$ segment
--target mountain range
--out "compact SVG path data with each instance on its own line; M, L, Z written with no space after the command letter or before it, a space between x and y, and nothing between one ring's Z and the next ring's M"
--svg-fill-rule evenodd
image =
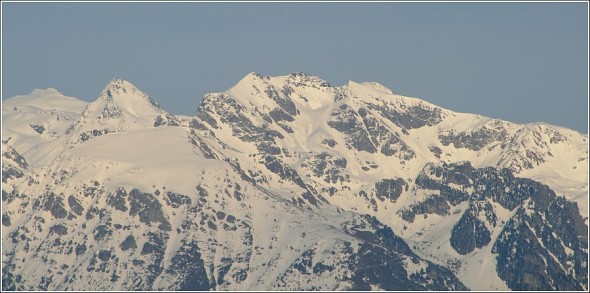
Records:
M193 116L171 114L127 80L113 79L92 103L66 96L55 89L38 90L2 102L2 290L588 290L588 134L544 123L518 124L473 114L453 112L416 98L402 96L375 82L350 82L336 87L317 77L302 73L273 77L250 73L227 91L205 95Z

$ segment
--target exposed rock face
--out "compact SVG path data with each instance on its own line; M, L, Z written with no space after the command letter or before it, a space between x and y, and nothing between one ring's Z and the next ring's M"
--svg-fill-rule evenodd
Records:
M380 181L375 183L375 195L379 200L383 201L387 199L392 202L394 202L399 198L403 191L408 191L408 184L404 180L400 178L394 179L384 179Z
M508 133L503 122L497 120L493 120L475 131L454 133L456 131L451 131L444 133L440 133L438 137L441 143L446 146L452 144L457 148L464 148L476 151L478 151L485 147L502 140Z
M388 105L380 106L374 104L370 104L369 107L380 112L381 115L396 125L407 130L415 128L420 128L426 126L432 126L437 124L445 117L440 108L424 106L415 106L395 108Z
M493 244L492 253L497 254L497 266L499 277L506 281L507 285L514 290L541 290L541 288L554 288L558 290L582 290L584 284L588 282L587 275L573 272L587 272L588 268L586 263L588 242L587 227L579 213L577 205L555 195L553 191L546 186L529 179L517 178L507 169L499 170L493 168L475 169L468 163L432 165L426 167L416 180L417 186L441 193L436 197L431 197L402 211L402 217L411 223L417 215L428 214L449 215L450 210L464 202L468 203L467 208L451 231L450 245L460 254L464 255ZM512 216L499 220L499 209L507 210ZM499 235L496 241L491 244L491 236L494 231L498 231ZM500 221L507 221L503 228Z
M347 139L347 144L351 147L359 151L365 151L371 153L375 153L377 150L370 138L369 134L358 117L358 114L344 103L340 107L330 114L336 119L328 121L328 125L346 135Z

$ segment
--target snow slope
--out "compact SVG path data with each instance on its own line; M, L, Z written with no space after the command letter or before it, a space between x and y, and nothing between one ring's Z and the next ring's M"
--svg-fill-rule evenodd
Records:
M28 158L29 162L32 166L47 164L54 155L56 149L61 149L60 145L64 144L59 139L84 110L88 103L72 97L65 96L55 89L48 89L44 90L34 90L28 95L18 96L2 101L2 122L10 127L2 127L2 139L9 141L11 145Z

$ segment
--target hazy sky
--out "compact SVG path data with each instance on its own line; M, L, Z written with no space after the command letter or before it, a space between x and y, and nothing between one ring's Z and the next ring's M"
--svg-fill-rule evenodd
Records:
M588 132L588 3L254 3L246 4L224 3L8 3L2 2L2 99L27 93L36 88L55 87L65 94L89 101L95 100L108 81L115 77L129 80L173 114L193 114L204 93L225 91L248 73L254 71L264 75L284 75L299 71L316 75L336 86L350 81L377 81L399 94L420 98L454 111L475 113L520 123L540 121Z

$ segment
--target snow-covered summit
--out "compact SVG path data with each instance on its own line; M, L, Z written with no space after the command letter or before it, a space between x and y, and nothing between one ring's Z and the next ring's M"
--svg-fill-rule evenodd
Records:
M265 81L272 84L280 83L287 84L294 87L329 87L331 86L328 82L317 76L312 75L302 72L297 72L286 75L276 76L262 75L256 72L250 72L243 77L236 85L243 84L243 83L250 84L262 81Z
M52 94L61 95L63 96L64 94L58 90L50 87L51 88L43 89L35 89L30 93L31 95L40 94Z
M301 72L296 72L298 73L293 73L287 76L286 75L288 82L292 85L296 86L319 87L331 87L331 85L326 81L316 76Z
M235 85L224 93L208 94L204 100L206 104L210 98L214 98L221 94L227 94L241 105L262 108L273 108L282 101L289 101L301 104L303 108L307 108L316 109L333 103L335 88L331 87L328 82L318 77L299 72L288 75L274 77L261 75L255 72L250 72ZM265 98L260 100L261 93Z
M162 112L162 107L158 104L147 95L138 89L138 88L128 81L120 79L113 79L106 86L101 93L97 101L105 101L110 102L122 109L134 115L139 116L147 114L151 114L154 112Z
M54 88L48 88L46 89L34 89L29 95L18 95L2 102L4 107L13 107L17 106L32 107L41 110L58 111L80 113L82 112L88 103L73 97L66 96L58 90Z
M354 89L374 92L377 94L394 95L394 92L390 89L379 83L375 82L363 82L359 83L351 80L349 80L346 84L341 87L353 90Z
M71 137L67 140L71 143L83 142L93 137L103 135L109 133L118 132L149 127L153 127L155 121L158 116L168 114L155 102L146 94L129 82L121 79L112 79L107 85L96 100L88 105L81 115L71 126L67 132Z
M159 105L147 95L131 83L125 80L117 79L112 79L107 85L96 100L90 104L83 115L87 116L99 110L101 111L98 119L105 119L125 116L129 114L138 118L150 118L162 114L167 114ZM117 113L109 113L104 110L112 110Z

